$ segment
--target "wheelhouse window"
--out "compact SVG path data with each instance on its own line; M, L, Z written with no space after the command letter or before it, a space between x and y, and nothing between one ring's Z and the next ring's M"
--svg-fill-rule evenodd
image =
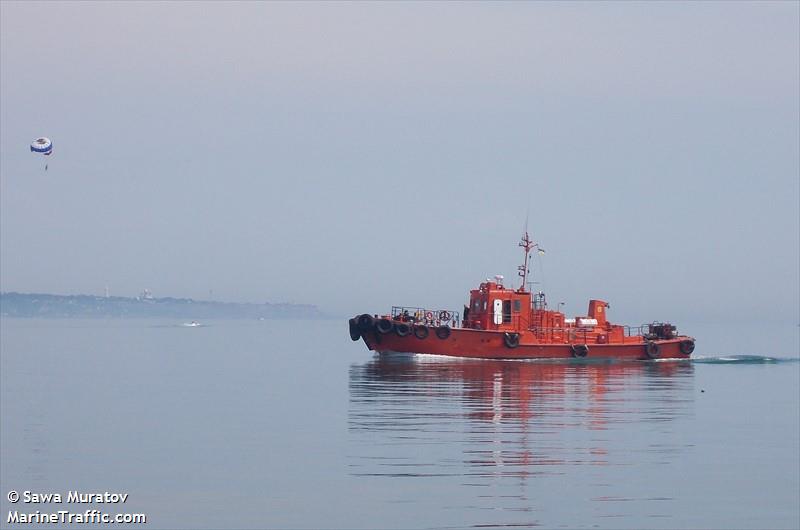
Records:
M521 302L519 299L515 299L513 302L513 311L516 312L520 312L521 308Z
M511 316L511 310L512 304L511 300L503 300L503 323L510 323L512 319Z

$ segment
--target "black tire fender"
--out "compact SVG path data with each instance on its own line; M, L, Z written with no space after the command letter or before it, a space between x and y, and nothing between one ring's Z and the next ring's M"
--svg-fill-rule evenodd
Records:
M429 334L429 328L425 325L417 325L419 326L414 326L413 330L414 336L418 339L423 340L427 338Z
M660 354L660 348L659 344L653 341L647 341L645 346L645 350L646 356L650 359L657 359Z
M373 328L374 324L374 319L371 315L367 314L360 314L356 319L356 323L360 332L363 333Z
M589 350L588 346L585 344L573 344L571 347L571 353L574 358L584 358L588 356Z
M450 336L451 332L451 330L449 326L443 325L438 327L437 327L435 332L437 337L442 340L446 339Z
M405 322L402 322L395 324L394 329L395 333L400 337L405 337L411 333L411 326Z
M390 320L386 318L380 318L375 323L375 328L378 333L383 334L387 334L391 332L394 328L394 323Z
M688 339L681 342L679 347L681 352L686 355L690 355L694 352L695 348L695 341Z
M358 341L361 336L357 323L355 318L351 318L349 321L349 332L351 340Z
M503 337L504 343L506 347L513 349L519 346L520 335L517 333L506 332Z

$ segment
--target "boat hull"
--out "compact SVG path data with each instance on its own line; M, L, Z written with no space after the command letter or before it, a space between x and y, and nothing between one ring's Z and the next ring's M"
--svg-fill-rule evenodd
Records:
M457 328L452 328L446 338L441 338L432 331L424 338L419 338L412 333L401 337L393 332L383 334L374 329L366 331L360 335L369 349L381 353L391 352L428 354L472 358L495 359L571 359L576 357L572 343L539 343L532 335L522 334L518 346L511 348L505 344L503 332ZM668 339L648 341L657 344L657 353L648 355L648 342L641 337L629 337L623 343L585 344L588 350L585 359L622 359L629 360L662 358L674 358L685 359L691 356L681 351L681 342L693 340L690 336L680 336Z

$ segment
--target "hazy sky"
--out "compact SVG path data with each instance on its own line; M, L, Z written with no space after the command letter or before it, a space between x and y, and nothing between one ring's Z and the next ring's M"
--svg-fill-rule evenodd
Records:
M102 294L107 284L115 295L133 296L148 287L156 295L243 301L311 302L332 313L383 312L393 304L461 307L469 290L490 275L503 274L516 285L517 243L529 210L531 233L548 252L534 270L553 304L564 300L569 314L582 313L590 296L609 300L614 319L635 323L650 320L799 320L800 172L799 2L539 3L415 3L5 2L0 3L0 287L4 291ZM28 151L31 139L48 135L56 146L45 173L43 158Z

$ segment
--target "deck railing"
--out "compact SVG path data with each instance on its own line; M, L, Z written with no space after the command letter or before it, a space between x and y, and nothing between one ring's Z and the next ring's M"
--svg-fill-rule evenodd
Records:
M397 320L423 324L435 327L446 325L450 327L459 327L461 316L458 310L442 309L432 309L420 307L398 306L393 306L391 312L392 319Z
M593 328L567 327L532 327L530 329L539 340L550 342L579 343L589 343L588 337L593 335Z
M646 335L649 330L649 326L645 324L638 326L624 326L624 337L634 337L642 336Z
M540 340L551 342L586 343L593 342L596 335L594 327L534 327L529 328ZM631 342L640 342L644 339L671 338L678 332L670 325L657 322L638 326L623 326L622 343Z

